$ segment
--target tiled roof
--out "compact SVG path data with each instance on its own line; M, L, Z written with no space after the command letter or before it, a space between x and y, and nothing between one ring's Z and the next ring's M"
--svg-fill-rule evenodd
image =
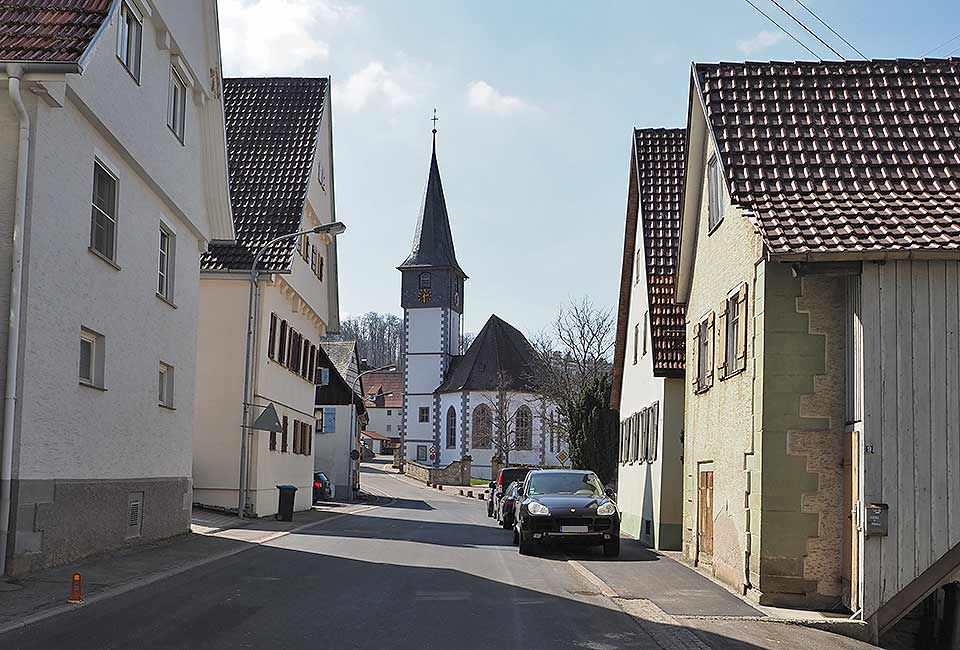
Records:
M650 327L651 349L655 374L683 371L685 356L685 308L674 301L681 223L680 216L684 190L685 129L636 129L634 133L636 147L637 171L640 199L639 208L644 244Z
M531 391L535 383L535 354L528 341L521 332L495 315L492 314L463 357L455 357L444 381L436 391L441 393L468 390L497 390L499 385L516 392ZM501 385L501 379L506 382L506 386Z
M351 340L347 341L323 341L320 344L328 358L341 376L346 380L356 345L356 341Z
M12 61L56 63L78 63L109 13L112 0L0 0L0 61Z
M436 155L436 141L434 136L433 149L427 185L422 208L418 221L411 252L407 258L398 268L429 267L451 267L463 274L457 260Z
M369 399L369 395L383 393L392 393L391 397L384 397L383 408L402 408L403 400L403 377L401 371L383 371L366 373L363 378L364 392L368 407L376 407L375 403Z
M202 270L250 269L256 251L273 237L299 231L307 189L314 170L314 154L327 85L326 78L226 78L224 82L224 102L231 201L236 233L236 244L212 245L201 257ZM292 239L274 244L262 257L258 267L267 270L283 270L288 269L297 241Z
M960 250L960 59L822 62L696 64L694 68L733 202L754 213L769 252L774 256L876 253Z

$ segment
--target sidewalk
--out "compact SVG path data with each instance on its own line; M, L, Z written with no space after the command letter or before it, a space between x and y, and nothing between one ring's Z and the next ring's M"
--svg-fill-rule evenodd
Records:
M332 503L315 506L312 510L295 513L293 522L281 522L271 518L241 520L227 514L198 510L193 512L193 532L153 544L125 549L86 559L76 563L39 572L18 579L0 580L0 633L78 607L65 604L70 591L72 575L76 572L82 574L85 604L123 593L167 577L250 549L295 531L344 514L356 512L375 506L377 502L372 500L349 504Z
M755 607L699 572L664 554L650 550L635 540L622 538L620 558L607 560L590 553L569 553L571 565L629 614L664 647L728 650L798 648L809 650L876 650L876 646L826 630L843 623L846 635L864 632L844 617L817 616L807 618L806 613Z

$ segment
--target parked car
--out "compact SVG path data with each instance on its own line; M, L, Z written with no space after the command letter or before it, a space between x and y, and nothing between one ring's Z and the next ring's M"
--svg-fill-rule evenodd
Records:
M535 468L524 466L517 467L509 467L501 469L496 481L491 481L489 485L490 491L490 498L488 502L488 516L493 518L498 511L500 500L502 499L506 489L513 481L522 482L528 473Z
M515 506L520 487L520 481L513 481L505 491L502 499L500 500L498 509L496 514L496 518L503 528L508 530L513 527L515 518Z
M514 543L519 543L519 552L524 555L534 554L537 544L549 542L569 542L603 546L604 556L617 557L620 551L620 514L614 501L610 498L612 491L605 490L595 473L584 470L535 470L527 474L515 506Z
M329 500L332 498L331 484L329 479L323 471L314 472L313 491L313 503L316 503Z

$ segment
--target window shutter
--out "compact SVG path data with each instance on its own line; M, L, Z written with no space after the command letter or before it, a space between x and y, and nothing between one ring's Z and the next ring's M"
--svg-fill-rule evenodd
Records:
M693 335L691 348L692 352L691 367L691 382L696 390L700 382L699 370L700 366L699 361L700 339L701 334L700 329L700 322L693 325Z
M706 337L707 349L707 358L705 384L712 387L714 376L715 352L715 314L711 312L706 322L706 326L707 331L702 334Z
M299 420L294 420L293 433L293 454L299 454L300 438L300 424Z
M639 454L640 431L641 427L641 414L636 412L633 416L632 449L631 458L632 462L638 460Z
M270 317L268 351L268 357L271 359L275 359L276 353L275 349L276 347L277 323L278 319L275 313L271 313Z
M652 430L651 460L656 460L658 454L659 412L659 402L655 402L652 408L652 425L651 432Z
M288 446L288 420L287 416L283 416L282 423L281 450L281 452L286 453Z
M722 301L718 319L718 333L717 331L718 359L717 366L721 379L729 374L728 369L728 364L732 365L732 360L728 360L726 357L727 344L726 346L728 312L727 314L728 298Z
M641 412L641 446L640 459L644 461L648 460L649 456L649 408L644 408Z
M746 282L740 288L737 307L739 315L739 328L738 337L736 343L736 357L737 368L741 370L746 368L746 349L748 326L748 322L747 318L748 314L747 304L748 286Z
M312 449L313 433L312 428L309 424L305 424L306 451L306 455L312 455Z

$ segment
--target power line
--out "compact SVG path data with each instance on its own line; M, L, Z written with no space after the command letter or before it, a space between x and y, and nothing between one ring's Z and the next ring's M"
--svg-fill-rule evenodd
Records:
M815 13L811 10L800 0L795 0L799 5L815 18L848 46L860 55L865 60L868 58L863 53L828 24Z
M924 53L921 57L925 57L928 55L960 38L960 32L958 34L944 42L932 49ZM950 53L946 55L948 56L954 52L959 50L954 50Z
M960 47L959 47L946 54L944 58L945 58L949 57L958 52L960 52Z
M845 60L845 57L810 29L806 25L787 10L776 0L771 0L780 10L786 14L812 36L838 57Z
M780 29L784 33L821 62L822 58L796 37L790 32L783 27L776 21L762 10L750 0L744 0L759 13Z

